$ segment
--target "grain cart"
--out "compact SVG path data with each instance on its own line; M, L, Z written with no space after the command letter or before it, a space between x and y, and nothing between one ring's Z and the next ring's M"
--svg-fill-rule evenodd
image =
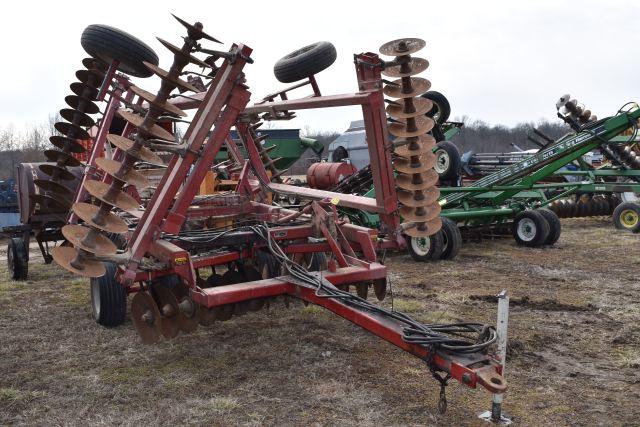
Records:
M131 318L143 342L152 343L242 314L264 308L277 297L292 297L320 305L426 361L443 388L450 377L472 388L479 385L497 394L507 389L499 363L486 350L495 340L495 329L478 324L424 325L401 313L382 308L350 292L355 287L362 293L371 286L380 299L385 296L387 268L377 259L377 250L404 245L403 233L425 237L436 232L440 224L431 206L435 199L425 200L421 192L431 189L431 182L422 179L431 169L423 155L431 149L424 135L431 122L421 118L429 103L413 99L430 86L427 80L412 76L426 69L426 61L410 56L425 44L419 39L394 40L382 46L381 53L395 57L386 63L373 53L354 55L358 93L322 96L314 75L332 64L336 56L334 46L323 41L292 53L276 64L276 76L285 83L305 80L256 105L248 106L250 96L244 73L245 66L253 62L250 47L234 43L228 51L205 48L198 41L219 42L204 32L202 24L193 25L176 18L188 31L181 48L160 40L175 55L169 71L147 62L141 63L162 80L156 95L136 88L143 115L125 108L116 110L131 126L122 135L108 134L105 139L116 148L113 160L96 163L104 174L101 180L87 178L77 195L70 223L61 230L71 245L58 247L53 252L54 260L65 269L91 279L92 299L97 322L112 327L124 320L127 294L132 294ZM298 193L311 191L278 182L281 175L255 136L262 121L292 117L295 110L333 107L360 104L370 143L377 199L349 197L325 191L307 195L312 201L299 212L260 203L268 192ZM196 197L196 190L224 143L243 166L235 192ZM141 206L129 193L148 184L137 169L139 162L162 163L154 150L172 153L165 175L149 201ZM341 222L335 206L343 204L361 207L378 212L388 228L385 237L376 230ZM405 162L398 162L398 186L411 190L399 198L388 148L387 131L398 134L405 143L395 148L406 156ZM183 138L177 141L158 125L159 120L180 120L183 109L196 109ZM211 78L204 93L181 78L188 63L209 67ZM383 93L400 99L392 102L391 112L404 119L387 129ZM213 229L197 226L203 219L230 217L229 225ZM285 95L292 89L308 85L313 88L313 96L294 100ZM237 143L229 136L233 126L249 156L244 158ZM84 47L99 58L105 40ZM383 88L381 72L398 80ZM403 203L404 223L398 215L398 197ZM172 99L171 93L177 86L186 92ZM118 246L108 237L114 233L120 236ZM198 51L210 56L203 61L194 55ZM130 65L127 60L110 66Z

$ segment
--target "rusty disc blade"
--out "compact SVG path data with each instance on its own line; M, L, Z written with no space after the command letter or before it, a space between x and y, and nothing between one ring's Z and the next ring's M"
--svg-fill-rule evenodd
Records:
M80 70L76 71L76 76L79 81L83 83L87 84L96 88L99 88L105 76L105 73L99 71L94 69L90 70Z
M58 179L68 181L75 180L75 176L72 173L65 169L53 164L43 164L39 166L40 170L46 174L53 177L57 177Z
M83 225L69 224L62 227L62 233L65 238L76 247L78 247L88 252L99 256L106 255L112 255L117 253L117 248L115 244L106 237L102 235L97 231ZM91 233L93 237L91 242L87 242L86 238Z
M413 192L402 191L398 192L398 198L399 202L406 206L412 207L416 207L427 206L433 204L439 197L440 193L437 187L431 187L422 191L424 198L415 199L420 195Z
M73 192L70 189L56 181L39 179L34 179L34 184L40 188L45 191L54 193L64 199L68 199L73 196Z
M394 84L385 85L383 89L384 94L392 98L399 98L399 99L412 97L416 97L425 93L430 89L431 85L430 81L424 78L416 77L410 77L411 81L411 86L407 88L403 88L402 79L398 79L393 81Z
M357 296L363 299L367 299L368 295L368 287L369 289L368 283L364 282L360 282L355 284Z
M124 211L133 211L139 208L139 203L131 196L121 191L117 191L115 199L106 199L105 197L108 193L110 189L110 185L96 180L88 180L83 184L89 194L105 203L119 208Z
M91 57L87 57L89 58L84 58L82 61L83 66L88 69L95 69L104 73L109 69L107 68L109 68L107 64L101 60Z
M442 225L442 221L440 217L437 217L429 221L423 223L411 222L406 222L402 224L403 233L411 237L420 238L424 237L428 237L435 234L441 229Z
M65 152L74 153L82 153L86 151L85 147L77 142L77 140L62 136L58 135L54 135L49 138L50 142L56 147Z
M202 31L203 30L187 22L173 14L172 15L179 23L185 27L188 31L189 36L195 39L204 39L218 43L223 43L218 40Z
M100 208L95 205L87 203L76 203L71 207L74 213L87 224L108 233L122 234L128 232L128 226L123 220L116 215L110 212L104 216L104 224L98 224L94 222L94 218L98 213Z
M61 161L64 166L69 167L76 167L81 165L80 161L71 155L63 151L55 150L51 149L49 150L45 150L44 153L45 157L51 162L58 163L56 162Z
M382 74L388 77L396 78L407 77L419 74L425 71L429 67L429 63L426 59L413 57L409 61L409 71L403 72L401 65L397 65L388 67L382 70Z
M38 205L38 209L39 213L63 213L68 212L70 204L67 200L59 198L55 198L47 195L41 194L32 194L28 196L32 202Z
M168 72L155 65L145 61L142 63L151 71L159 77L166 81L171 83L176 86L180 87L186 91L199 92L198 89L189 83L177 77L170 76Z
M386 276L385 278L377 279L373 281L374 294L379 301L383 301L385 299L387 292L387 281Z
M145 129L141 128L144 118L132 112L123 109L119 109L118 113L123 119L135 126L140 130L144 131L157 138L165 140L173 141L174 138L172 134L163 128L154 123L150 129Z
M428 170L432 169L435 164L435 156L427 154L419 157L419 162L415 163L411 163L411 160L403 158L396 158L393 163L394 169L400 173L409 174L415 174L427 172Z
M214 324L217 319L217 315L219 310L218 307L214 307L208 308L203 305L198 305L198 311L197 315L199 324L203 326L210 326Z
M398 102L399 105L391 104L386 107L386 111L388 115L396 119L400 119L425 115L428 112L433 108L433 102L425 98L420 97L414 98L412 100L414 107L414 112L407 112L403 101Z
M384 44L379 48L379 52L383 55L392 56L397 56L408 55L416 52L420 50L426 46L426 42L424 40L417 38L402 38L400 39L393 40Z
M432 205L424 207L424 215L417 214L418 208L412 207L401 207L399 211L403 219L403 222L427 222L433 219L438 217L441 211L441 206L437 203L432 204Z
M150 184L146 177L134 169L131 169L124 174L118 174L121 167L122 163L111 159L103 158L97 158L96 163L98 167L113 177L113 178L134 186L140 189L148 188Z
M388 132L397 137L404 138L419 136L423 135L432 130L435 124L434 120L432 118L422 115L411 119L415 121L415 130L408 130L406 121L407 119L388 124Z
M136 154L131 154L131 149L134 145L134 141L122 136L114 134L108 134L107 139L110 143L138 160L160 166L164 166L164 163L161 158L146 147L141 147Z
M102 262L88 259L83 260L81 264L82 268L78 268L71 265L71 262L77 257L77 251L73 247L67 246L58 246L51 251L51 255L58 265L73 273L86 277L91 277L95 278L104 276L106 270Z
M88 115L78 110L68 108L60 110L60 114L65 120L83 127L90 127L94 125L95 121Z
M404 157L411 157L411 156L427 154L431 152L436 143L435 138L430 135L421 135L417 137L417 144L411 143L414 142L404 138L400 138L393 141L395 154Z
M71 123L63 122L57 122L54 126L57 131L66 136L72 139L89 140L90 136L86 130L79 126Z
M98 105L91 100L90 98L82 96L74 95L70 95L64 98L67 105L76 110L81 111L87 114L95 114L100 111Z
M183 111L174 105L168 102L162 103L156 100L156 96L149 92L136 86L131 86L130 90L135 94L146 101L151 105L153 105L177 116L185 117L187 114Z
M131 309L131 314L133 323L135 328L142 340L143 344L152 344L160 341L161 333L160 325L161 319L160 312L152 296L146 290L138 293L132 298Z
M75 82L70 85L71 91L76 95L80 97L84 97L84 98L93 100L97 97L99 90L89 85L79 82Z
M189 296L189 287L182 282L171 288L178 302L180 309L178 313L178 322L180 330L185 333L189 333L195 331L198 326L198 307Z
M438 174L432 169L420 174L415 180L413 175L399 174L396 178L396 185L400 188L404 190L410 191L417 190L424 190L429 188L435 186L439 178Z
M174 338L179 334L180 330L178 320L178 315L179 311L178 302L174 294L166 287L159 286L154 289L159 302L161 316L160 323L160 329L161 333L164 337L169 339Z
M206 63L198 58L190 54L189 52L185 52L178 47L163 39L156 37L158 41L175 55L180 56L190 62L201 67L210 68L210 65Z

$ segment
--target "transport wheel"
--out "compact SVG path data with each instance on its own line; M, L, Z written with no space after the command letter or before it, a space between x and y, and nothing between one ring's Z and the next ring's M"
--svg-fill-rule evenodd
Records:
M105 262L106 274L101 277L90 279L91 301L93 316L97 323L103 326L110 327L118 326L124 322L126 311L127 294L125 289L116 279L116 264Z
M154 74L142 63L145 61L155 65L159 63L158 57L154 50L137 38L123 31L116 28L104 25L95 24L87 26L81 35L81 45L88 54L109 64L115 59L119 61L118 70L135 77L149 77Z
M426 262L432 260L436 260L440 259L444 246L444 240L442 232L439 232L429 237L419 238L405 236L408 240L407 248L409 253L414 260L418 262Z
M555 244L558 240L561 234L561 223L559 218L557 214L552 211L548 209L541 209L537 210L542 214L549 225L549 234L546 240L545 239L544 245L551 245Z
M461 167L461 157L456 145L448 141L440 141L436 146L435 157L436 155L436 162L434 166L435 171L438 173L440 180L455 180L458 178Z
M332 65L336 59L337 55L334 45L326 41L321 41L309 45L294 51L277 61L274 67L274 73L276 78L283 83L290 83L298 81L320 72Z
M616 228L630 231L634 233L640 232L640 204L632 202L623 202L616 207L613 213L613 220Z
M527 210L517 214L512 225L512 231L517 244L528 247L538 247L542 246L549 236L550 226L546 219L539 211Z
M441 232L443 233L444 245L440 258L450 260L456 257L462 245L462 237L459 229L456 223L449 218L443 217L442 220L442 225Z
M426 115L433 118L437 123L441 124L447 121L450 115L451 111L450 103L447 99L442 93L435 91L428 91L422 95L422 97L431 100L434 104L433 108L428 112L427 111Z
M7 259L9 271L13 280L26 280L28 273L28 251L23 239L19 238L11 238L8 245L7 252Z

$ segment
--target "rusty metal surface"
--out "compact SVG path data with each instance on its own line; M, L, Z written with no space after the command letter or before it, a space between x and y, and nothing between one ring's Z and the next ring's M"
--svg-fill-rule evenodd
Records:
M87 203L75 203L72 207L73 212L86 223L91 226L99 229L108 233L113 233L122 234L128 232L128 226L121 218L114 214L109 212L104 217L102 223L98 224L94 220L99 211L99 207L95 205Z

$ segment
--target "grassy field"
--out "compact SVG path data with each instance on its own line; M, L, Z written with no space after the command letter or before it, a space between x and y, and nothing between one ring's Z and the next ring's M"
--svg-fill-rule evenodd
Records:
M0 269L0 424L87 424L328 425L484 425L476 415L490 407L490 394L454 383L447 390L449 409L445 415L436 414L438 386L420 361L320 308L298 304L287 310L282 304L152 346L141 345L129 320L114 330L98 327L91 318L87 282L33 258L27 282L11 282L5 266ZM640 236L614 230L609 221L594 219L563 220L564 233L555 248L542 250L516 247L512 239L466 244L457 260L430 264L414 264L408 256L398 255L389 258L393 296L383 303L425 321L476 320L495 324L496 304L492 296L506 287L511 295L510 342L507 375L510 386L504 405L518 425L633 425L640 419Z

